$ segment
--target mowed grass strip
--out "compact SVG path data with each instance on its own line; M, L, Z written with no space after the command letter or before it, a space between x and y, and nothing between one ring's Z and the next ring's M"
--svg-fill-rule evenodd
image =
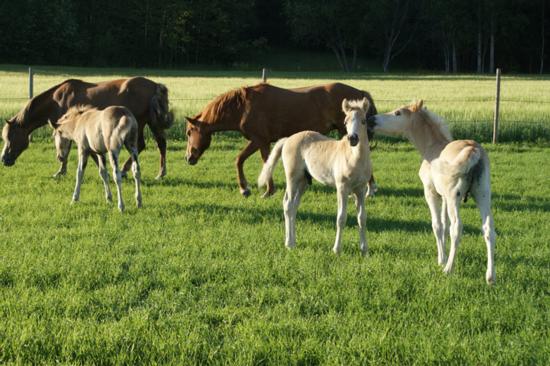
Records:
M546 168L550 148L511 145L487 146L492 162L493 207L497 231L496 264L497 286L485 285L486 254L476 207L471 200L463 206L464 234L453 275L446 277L436 263L436 245L417 172L421 160L409 143L380 143L371 157L380 188L377 196L367 202L367 232L371 254L366 259L360 256L354 206L350 204L341 257L330 252L335 235L336 201L335 191L315 183L304 196L297 217L297 249L285 250L282 202L284 183L281 165L276 169L277 194L264 200L256 188L247 200L238 195L234 159L245 140L231 135L219 135L196 166L185 165L183 143L170 141L167 178L155 182L159 158L151 140L141 158L143 177L143 209L134 208L132 179L122 182L127 211L123 214L104 201L102 185L93 162L88 165L79 203L70 206L77 157L73 150L67 176L59 181L50 177L58 168L51 142L32 143L13 168L0 168L0 363L70 363L111 364L115 363L228 364L400 364L423 363L479 364L548 364L550 360L549 326L550 322L550 190ZM246 165L246 174L252 185L261 167L259 156L253 156Z
M371 93L379 112L390 111L415 99L424 99L427 107L447 120L457 137L475 138L482 141L491 141L495 93L495 78L491 75L432 75L363 73L359 74L307 72L287 72L269 71L268 76L269 83L286 88L300 87L335 82L343 82ZM35 95L69 78L78 78L90 81L99 81L141 75L165 84L169 87L171 104L175 111L176 125L167 133L171 139L184 139L184 116L196 114L214 97L234 88L260 83L261 72L239 71L164 70L144 69L116 69L57 67L35 67L34 88ZM509 75L502 76L499 141L513 141L550 142L550 134L550 78L544 76L538 77ZM10 118L23 107L28 96L28 79L27 68L20 66L0 65L0 119ZM34 132L35 137L46 137L50 132L45 128Z

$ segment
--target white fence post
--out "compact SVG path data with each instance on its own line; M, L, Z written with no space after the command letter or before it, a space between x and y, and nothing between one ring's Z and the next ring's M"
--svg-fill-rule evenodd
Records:
M268 69L264 68L262 70L262 83L266 83L267 81L267 70Z

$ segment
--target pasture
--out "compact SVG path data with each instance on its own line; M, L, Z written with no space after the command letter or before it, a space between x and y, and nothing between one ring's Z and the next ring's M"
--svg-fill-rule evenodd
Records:
M197 166L188 166L183 159L185 146L181 129L183 116L196 113L212 97L232 87L257 82L258 74L210 72L158 72L154 70L103 70L44 68L35 79L35 94L71 76L97 81L140 73L167 84L178 123L169 131L168 176L156 182L158 154L151 139L141 156L144 209L134 208L132 179L122 181L127 210L124 214L104 201L102 184L93 163L88 164L79 204L70 205L76 167L76 151L72 151L68 175L58 181L50 177L58 168L48 128L35 132L33 142L12 168L0 167L0 363L134 364L139 363L206 364L390 364L437 363L464 364L550 364L550 192L548 167L549 146L514 143L492 146L485 142L492 164L493 211L497 230L496 259L497 285L490 287L484 281L486 254L477 210L471 200L463 206L464 235L452 276L446 277L436 263L436 247L418 173L421 158L409 143L381 141L371 157L380 192L367 203L367 234L370 256L360 257L354 208L351 204L339 258L330 251L335 237L336 193L316 183L305 193L297 215L297 248L291 252L284 248L284 223L281 204L284 182L280 163L274 179L278 190L270 199L262 199L257 188L247 200L239 195L233 162L245 139L234 134L217 135ZM339 74L286 74L270 80L273 84L288 87L317 84L336 79L370 91L380 111L387 111L414 98L425 98L427 107L450 120L467 121L468 127L452 124L459 136L484 136L492 116L493 78L485 77L368 75L349 79ZM503 98L515 101L501 105L503 120L538 124L550 114L549 80L507 76L503 81ZM0 75L0 117L12 116L23 104L26 93L26 76L20 67L3 67ZM258 153L244 167L251 183L258 175L261 165ZM518 136L517 124L509 124L508 136Z

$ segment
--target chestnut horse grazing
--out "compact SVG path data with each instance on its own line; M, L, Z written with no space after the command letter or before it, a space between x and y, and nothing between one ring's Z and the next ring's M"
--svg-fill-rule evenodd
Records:
M491 211L490 167L487 152L474 140L454 140L444 122L435 114L422 107L423 103L420 101L386 114L380 114L371 118L375 124L375 131L389 135L401 134L408 138L418 149L423 159L419 174L424 186L424 194L431 213L433 231L436 238L438 253L438 264L446 266L443 271L447 274L451 273L462 232L462 224L459 212L461 200L466 201L469 194L473 196L481 213L482 229L487 249L487 263L486 280L489 285L496 281L494 262L495 234L493 217ZM448 260L446 259L445 246L448 218L450 219L450 231L451 247Z
M210 146L212 133L220 131L240 131L249 142L237 157L236 164L240 193L245 197L251 194L243 170L244 161L259 149L264 162L268 159L271 143L301 131L310 130L325 134L332 130L337 129L341 135L345 135L344 114L341 109L343 99L361 99L366 98L369 102L368 117L377 113L374 103L369 93L341 83L335 83L319 86L291 89L284 89L263 83L255 86L239 88L219 96L209 103L199 114L192 118L187 117L188 122L186 133L188 137L186 159L190 165L195 165L203 153ZM265 196L272 194L274 190L273 182L269 179Z
M108 181L108 175L105 165L105 154L108 154L117 188L119 210L124 212L124 206L121 189L122 178L117 159L123 146L129 151L132 164L132 170L135 182L135 196L138 209L142 204L142 200L140 184L140 169L138 159L138 124L135 118L127 108L119 106L106 107L103 111L88 107L73 107L64 115L59 120L54 132L54 136L58 159L65 163L70 150L70 140L75 141L78 147L79 160L76 177L76 184L72 199L73 203L79 201L81 184L88 156L95 154L98 158L99 174L103 181L107 201L111 202L112 196Z
M371 177L372 173L366 116L369 109L369 103L368 98L358 101L348 101L344 99L342 103L342 108L346 115L344 124L347 131L347 136L338 141L329 138L319 133L311 131L303 131L278 141L275 145L258 179L259 186L265 185L272 177L273 171L278 160L282 156L286 179L286 190L283 201L285 224L285 246L290 249L296 246L296 232L295 225L297 211L301 198L312 178L324 184L336 187L338 207L336 237L333 249L334 253L340 253L342 233L346 222L347 210L346 210L348 195L352 192L355 198L360 237L360 249L363 255L367 254L368 247L365 232L366 219L365 204L365 198L367 191L367 183Z
M166 174L166 139L163 131L172 125L173 117L169 111L168 92L167 88L163 85L142 77L129 78L97 83L91 83L73 79L67 80L32 98L18 114L7 121L2 133L4 141L4 146L1 159L5 166L14 165L17 158L28 146L28 138L32 131L50 122L55 126L58 120L70 107L80 105L89 105L99 109L103 109L109 106L118 105L128 108L135 117L138 123L138 151L141 152L145 146L143 131L146 124L149 126L157 142L160 153L160 171L157 179ZM66 161L55 175L61 175L66 173ZM124 165L123 171L129 170L131 163L131 158Z

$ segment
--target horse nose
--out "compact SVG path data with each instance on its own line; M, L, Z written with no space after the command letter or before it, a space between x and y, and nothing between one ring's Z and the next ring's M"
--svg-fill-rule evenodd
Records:
M367 120L368 123L372 125L375 125L376 123L376 116L374 115L372 116L370 116Z
M353 135L348 135L348 139L350 143L351 146L355 146L357 145L359 140L357 134L351 134Z
M195 157L191 154L187 154L186 157L186 161L191 165L195 165L197 162L197 158Z

